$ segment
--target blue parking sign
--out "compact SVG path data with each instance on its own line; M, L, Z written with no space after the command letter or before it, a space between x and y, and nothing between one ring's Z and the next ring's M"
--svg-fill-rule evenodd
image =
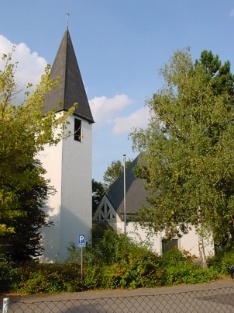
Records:
M86 236L84 235L78 235L78 247L85 247L86 245Z

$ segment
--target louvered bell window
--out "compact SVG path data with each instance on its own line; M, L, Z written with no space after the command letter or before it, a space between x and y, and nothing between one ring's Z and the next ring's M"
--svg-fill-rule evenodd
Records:
M81 126L81 120L80 120L76 118L74 120L74 140L77 141L81 142L82 137Z

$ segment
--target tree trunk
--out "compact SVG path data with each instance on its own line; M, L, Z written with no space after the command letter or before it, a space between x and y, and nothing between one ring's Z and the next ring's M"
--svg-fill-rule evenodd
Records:
M229 222L229 229L231 237L231 242L233 248L234 246L234 226L232 221L230 224Z
M199 205L197 212L198 218L198 224L197 228L198 240L199 253L201 262L201 267L203 268L207 268L207 260L205 252L205 248L203 235L202 226L200 222L201 213L201 209Z
M202 236L199 232L201 231L199 229L198 234L198 238L199 252L201 263L201 267L203 268L207 268L207 260L205 252L204 240Z

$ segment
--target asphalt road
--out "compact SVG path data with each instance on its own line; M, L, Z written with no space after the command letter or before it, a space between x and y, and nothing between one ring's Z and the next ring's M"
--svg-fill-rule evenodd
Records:
M156 312L161 313L171 312L176 313L193 313L197 312L201 313L205 312L216 313L234 312L234 281L229 279L221 281L206 284L190 285L184 285L168 287L153 288L130 290L120 290L94 291L75 293L67 293L52 295L15 296L9 295L3 295L10 298L10 306L8 312L4 312L0 308L0 312L7 313L17 312L18 313L52 313L56 312L71 313L124 313L126 312L141 313L145 312L150 313ZM2 303L2 296L0 300Z

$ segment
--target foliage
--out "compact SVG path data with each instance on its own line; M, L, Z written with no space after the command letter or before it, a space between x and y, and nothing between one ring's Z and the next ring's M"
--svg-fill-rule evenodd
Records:
M222 253L217 253L215 256L211 257L208 261L208 265L211 269L212 268L222 274L227 275L230 273L229 271L232 266L234 266L234 252L233 250L228 252Z
M84 290L93 290L104 289L102 288L103 284L103 274L104 268L98 265L92 265L91 263L87 263L84 269L83 289Z
M49 188L45 180L41 175L44 171L38 161L36 161L30 167L28 164L27 169L21 169L31 171L31 186L28 186L25 190L21 190L19 195L17 189L15 192L18 196L19 202L21 205L21 214L13 220L2 217L1 222L5 223L10 227L14 228L14 232L5 233L0 237L1 249L7 259L18 263L25 262L40 255L42 251L42 248L40 243L41 239L40 228L43 226L50 226L47 221L45 212L42 210L45 199L46 200ZM10 189L13 191L15 187L13 184Z
M8 261L4 258L4 255L1 255L0 258L0 292L5 291L11 291L14 287L15 281L16 283L18 278L17 271L16 265Z
M111 165L109 166L105 172L103 177L105 189L108 189L124 171L124 166L120 160L115 160L117 161L112 161ZM132 162L132 160L131 159L127 159L125 163L126 169Z
M18 290L23 293L29 293L27 294L38 293L43 292L43 293L66 292L76 292L81 290L81 285L79 271L79 266L75 264L68 263L62 264L48 264L30 263L20 268L19 275Z
M112 264L113 262L116 258L116 253L119 253L119 249L120 245L123 245L127 243L123 241L123 237L119 237L118 234L111 229L109 229L100 234L102 239L98 240L94 240L92 247L88 247L88 254L89 254L91 258L91 262L95 264ZM100 230L100 226L98 229L96 226L96 232ZM93 236L94 234L94 230L92 234Z
M146 247L135 244L124 235L119 235L109 229L101 232L99 226L93 231L101 236L93 245L89 244L87 248L83 248L83 274L81 280L80 255L80 250L75 245L71 244L69 248L72 257L63 264L40 264L36 262L31 262L19 268L13 282L14 291L25 293L33 293L74 292L84 290L99 289L136 288L162 286L185 283L198 283L207 282L219 278L219 273L216 268L202 269L195 265L192 258L187 251L170 250L162 256L158 256Z
M202 52L200 59L193 63L189 50L175 52L169 63L160 70L165 82L163 88L153 95L152 100L148 103L151 113L150 121L147 130L138 129L133 132L132 136L134 148L141 152L142 162L137 171L137 175L145 180L145 184L150 194L148 199L149 205L141 209L138 216L139 221L152 227L156 232L166 228L168 236L172 236L176 233L187 232L189 223L200 227L200 234L205 237L212 230L216 242L222 242L224 233L231 235L234 243L234 165L233 161L234 145L234 108L233 104L234 96L234 77L230 70L230 62L222 64L218 57L207 51Z
M52 82L49 77L49 67L47 67L44 74L34 92L30 92L31 85L29 84L25 93L25 99L23 103L16 105L15 102L17 84L14 78L14 75L18 65L11 62L11 55L4 55L3 60L5 61L3 69L0 72L0 247L5 256L13 260L24 261L40 254L40 236L38 232L39 228L47 225L46 217L42 209L42 204L52 190L49 186L49 182L42 176L45 172L41 165L36 159L38 153L44 149L45 144L54 145L65 135L63 129L66 129L66 121L67 115L71 113L74 108L70 111L58 117L54 110L43 116L44 99L48 91L54 87L59 81Z
M117 235L114 231L109 229L101 234L99 241L95 241L93 247L88 248L89 259L87 259L85 280L88 279L88 285L97 288L128 288L149 287L185 283L191 283L206 282L218 278L218 272L213 269L209 270L200 268L193 263L193 257L185 251L181 252L177 250L169 250L164 256L158 256L146 247L137 245L124 235ZM100 235L100 229L96 228L96 229Z
M165 269L166 285L174 285L183 283L188 284L190 284L205 283L216 279L219 278L219 273L214 269L205 269L197 268L193 265L185 262L180 262L179 264L169 267L169 266Z
M202 283L208 282L216 279L219 277L219 273L214 269L203 269L198 266L193 262L194 258L186 251L181 252L181 251L174 249L165 253L162 257L162 263L165 269L165 284L168 285L186 283L186 284L191 283L189 284Z
M105 190L104 185L100 182L95 181L97 180L92 179L92 214L93 216L105 192Z
M91 232L92 236L92 247L95 248L103 239L105 235L107 230L113 232L113 228L106 222L102 223L93 224Z
M67 248L68 253L68 257L66 261L66 262L71 263L75 263L79 262L80 256L79 250L74 242L71 242Z

